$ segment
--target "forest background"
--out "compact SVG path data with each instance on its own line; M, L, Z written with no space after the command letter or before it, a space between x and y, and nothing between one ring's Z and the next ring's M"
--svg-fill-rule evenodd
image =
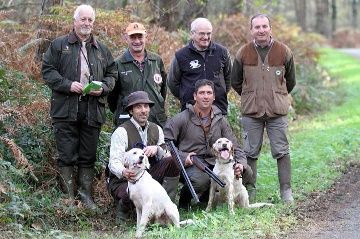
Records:
M358 12L360 8L360 0L318 0L314 1L226 0L222 1L212 0L140 0L78 1L44 0L40 1L0 0L0 204L0 229L30 231L35 228L49 228L62 229L70 226L74 228L86 226L97 227L98 220L90 221L79 203L80 212L68 212L64 202L58 189L56 161L56 153L49 115L49 101L51 92L43 83L40 73L41 57L51 41L56 37L68 33L72 28L72 16L75 6L82 3L91 4L97 11L94 33L108 45L115 57L119 56L126 46L122 38L123 30L130 21L139 21L145 24L149 33L147 47L162 56L167 69L175 52L189 41L189 24L195 17L207 17L212 21L214 28L214 40L226 46L232 55L249 39L249 17L253 14L261 12L272 16L273 36L291 47L295 56L298 83L292 95L292 108L289 118L295 120L322 111L341 98L336 91L336 83L318 64L318 46L349 47L360 47L360 30ZM97 182L95 189L95 200L112 219L112 201L106 190L103 170L108 159L109 139L112 130L111 113L108 111L108 122L103 128L101 134L101 142L98 149ZM229 95L229 120L235 133L240 140L239 109L239 96L232 90ZM166 108L170 116L179 111L178 102L169 94ZM61 221L55 223L53 217ZM103 221L100 225L105 226Z

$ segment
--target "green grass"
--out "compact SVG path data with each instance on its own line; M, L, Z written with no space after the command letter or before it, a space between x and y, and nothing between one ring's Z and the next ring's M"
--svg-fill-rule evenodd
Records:
M300 117L295 121L290 122L289 129L292 161L293 183L294 196L296 201L305 200L309 192L325 190L340 176L349 160L359 160L360 128L360 61L352 58L333 50L327 49L322 52L319 64L325 68L331 76L338 79L334 97L340 97L333 102L343 102L338 106L331 106L329 111L319 113L310 117ZM296 205L286 205L280 204L276 163L271 157L268 144L265 144L259 161L258 192L258 201L270 201L276 204L271 208L253 209L236 209L236 216L230 216L225 205L210 213L206 213L199 209L188 212L181 212L181 220L192 218L196 223L180 230L171 227L165 228L153 225L146 231L145 238L203 238L276 238L298 223L293 211ZM41 234L41 238L133 238L135 234L135 224L115 226L109 231L96 231L89 222L95 219L79 212L74 212L71 218L75 224L66 231L53 230L59 222L55 218L52 223L44 222L43 231L30 230L22 231L21 235L35 238ZM62 206L55 203L45 193L35 206L46 208L51 215L55 213L51 211ZM14 208L22 208L27 206L19 199ZM0 219L4 222L13 219L4 215ZM5 163L0 163L0 167L8 168ZM21 221L27 216L20 215ZM57 218L61 221L65 218ZM37 193L35 196L41 198Z
M360 61L333 50L325 49L319 63L326 69L332 77L338 78L337 91L345 93L345 99L335 102L345 102L341 105L331 107L331 110L306 118L291 122L289 127L292 162L294 196L297 201L306 199L306 195L313 191L325 190L340 176L348 160L358 160L360 140L360 84ZM266 144L262 151L262 155L259 161L258 200L263 201L271 201L277 203L273 208L253 209L237 209L235 217L229 216L225 207L219 209L209 214L205 213L200 210L190 214L181 214L182 218L195 218L196 224L181 230L169 230L160 228L155 230L150 230L146 235L151 238L269 238L278 236L296 224L296 219L292 213L293 207L280 204L276 163L270 156L269 148Z

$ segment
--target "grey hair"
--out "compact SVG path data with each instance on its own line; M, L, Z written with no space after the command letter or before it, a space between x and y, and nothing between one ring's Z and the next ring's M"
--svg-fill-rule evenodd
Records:
M95 11L90 5L82 4L83 5L79 5L76 9L74 13L74 19L77 20L79 18L80 14L81 11L87 9L85 10L89 10L91 11L93 16L93 20L95 21Z
M195 31L198 28L199 24L203 23L207 23L210 24L211 28L212 26L212 25L210 21L206 18L197 18L191 22L191 32Z

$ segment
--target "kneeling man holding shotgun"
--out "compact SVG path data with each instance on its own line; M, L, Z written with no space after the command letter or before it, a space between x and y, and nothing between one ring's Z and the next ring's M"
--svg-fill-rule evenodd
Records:
M199 80L195 83L194 102L188 102L185 110L179 113L172 118L168 120L164 130L165 141L172 141L178 149L178 154L184 165L186 172L197 195L200 195L200 201L207 202L208 198L208 192L210 185L210 179L208 174L194 164L195 160L199 161L210 169L214 168L215 160L215 156L212 151L212 144L219 138L225 137L229 139L233 142L235 163L234 162L235 174L239 177L243 176L246 178L251 177L252 173L251 169L246 162L246 157L243 151L240 147L234 135L226 118L217 106L213 105L215 99L214 82L204 79ZM180 191L179 207L187 209L190 207L192 195L186 184Z

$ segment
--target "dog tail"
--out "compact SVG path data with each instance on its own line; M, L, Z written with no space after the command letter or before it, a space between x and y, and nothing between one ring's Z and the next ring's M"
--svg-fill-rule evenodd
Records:
M254 204L249 204L249 208L261 208L267 206L272 206L275 204L269 203L252 203Z
M180 226L186 226L191 225L195 223L192 219L187 219L179 222Z

